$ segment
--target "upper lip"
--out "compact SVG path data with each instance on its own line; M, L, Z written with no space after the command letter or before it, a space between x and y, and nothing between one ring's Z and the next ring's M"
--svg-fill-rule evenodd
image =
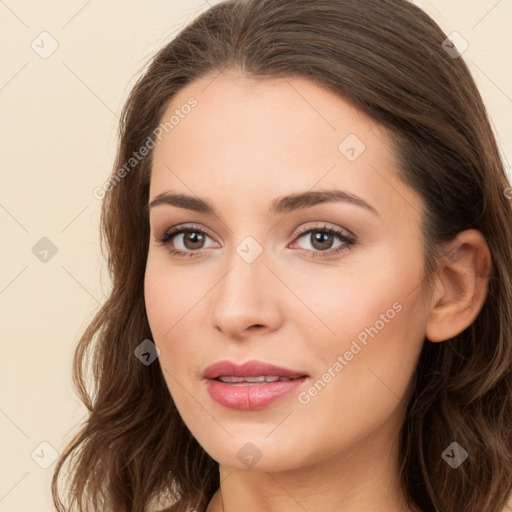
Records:
M303 371L289 369L261 361L253 360L240 364L226 360L221 360L207 367L203 373L203 377L209 379L214 379L221 376L255 377L258 376L276 376L290 378L295 378L309 376Z

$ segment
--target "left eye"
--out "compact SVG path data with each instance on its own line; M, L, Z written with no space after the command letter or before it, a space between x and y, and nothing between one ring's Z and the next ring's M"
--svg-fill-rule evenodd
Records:
M312 258L321 258L340 254L351 249L356 245L356 237L350 233L346 233L336 228L325 225L322 227L316 227L302 231L297 237L298 240L310 234L309 240L312 240L313 250L304 249ZM338 238L342 243L332 250L332 237Z
M333 248L334 238L338 238L341 242L336 248L343 244L343 242L347 243L351 242L349 238L345 236L340 232L332 228L326 228L322 229L311 229L303 233L296 238L299 240L303 238L313 246L313 250L317 250L322 252L327 251Z

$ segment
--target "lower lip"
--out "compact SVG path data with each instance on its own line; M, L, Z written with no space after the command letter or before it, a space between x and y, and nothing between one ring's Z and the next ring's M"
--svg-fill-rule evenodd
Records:
M229 408L243 410L255 410L264 408L282 398L289 393L299 388L305 381L307 377L303 377L286 381L278 381L270 383L255 384L249 385L235 385L224 383L220 381L212 379L207 379L207 389L210 395L215 401L224 406Z

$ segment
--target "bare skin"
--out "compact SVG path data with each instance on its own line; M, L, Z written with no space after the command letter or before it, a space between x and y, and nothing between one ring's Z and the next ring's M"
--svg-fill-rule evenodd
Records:
M432 300L422 300L421 200L392 173L397 164L385 132L336 95L304 79L254 81L230 72L191 83L176 96L162 119L166 120L193 95L198 106L160 139L154 151L149 201L167 191L207 199L215 209L214 216L161 203L150 210L151 235L145 279L146 308L164 377L181 416L195 438L219 464L221 487L209 504L207 512L299 512L321 510L325 512L411 512L398 481L398 433L403 420L412 379L423 343L442 342L463 331L477 316L486 297L490 256L484 237L474 229L459 234L437 280ZM222 359L244 362L253 358L302 371L310 376L302 387L262 410L232 410L211 399L201 374L208 365ZM359 196L377 211L346 202L326 202L284 214L268 212L273 199L284 195L337 188ZM192 224L188 233L176 235L166 248L154 240L172 227ZM323 232L324 225L355 236L356 244L349 247L335 234ZM261 248L261 254L249 264L236 249L241 246L248 252ZM302 228L318 229L326 238L316 242L313 233L298 234ZM258 460L251 465L238 452L245 447ZM198 254L188 258L169 254L169 248ZM194 236L199 228L205 232L202 246ZM320 379L325 385L315 392L310 389Z

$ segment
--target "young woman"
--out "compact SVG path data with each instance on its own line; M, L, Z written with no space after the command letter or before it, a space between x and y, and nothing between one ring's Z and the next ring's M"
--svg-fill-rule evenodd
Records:
M243 512L278 511L368 512L373 511L502 512L512 489L512 213L509 184L483 102L463 59L436 23L417 7L403 0L230 0L208 9L156 55L131 93L123 111L117 160L112 176L94 195L104 197L101 226L113 283L111 295L84 334L75 354L74 378L89 419L59 458L51 487L58 510ZM71 463L67 491L58 491L58 479L68 458ZM90 363L95 389L86 389Z

